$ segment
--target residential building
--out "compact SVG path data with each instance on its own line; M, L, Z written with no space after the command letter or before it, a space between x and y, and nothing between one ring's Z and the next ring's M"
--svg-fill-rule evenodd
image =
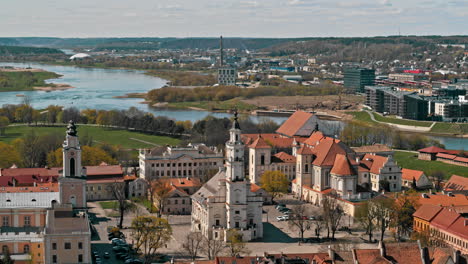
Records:
M234 86L236 85L236 81L237 73L236 68L227 66L224 66L218 69L218 83L219 85L228 86Z
M216 171L223 165L223 155L221 150L217 150L215 147L211 148L206 146L203 144L190 144L186 147L176 147L164 146L151 149L140 149L139 154L140 177L149 180L162 177L181 178L191 177L196 177L204 180L213 170Z
M445 183L444 190L446 193L450 192L454 194L463 194L468 196L468 178L456 175L452 175L449 180Z
M388 75L389 80L390 79L399 82L410 82L419 81L427 78L426 75L422 74L408 73L392 73Z
M167 214L177 215L184 214L190 214L192 210L192 206L191 195L195 193L202 185L199 179L195 178L169 178L162 180L167 182L170 186L170 190L164 199L163 204L163 208L162 213Z
M375 70L371 69L361 68L354 68L350 67L344 69L344 87L347 89L356 93L365 93L364 86L371 86L375 84Z
M402 174L401 169L396 163L391 156L385 157L376 155L366 154L360 162L359 167L360 176L359 179L359 184L366 187L368 183L371 190L378 192L384 190L392 192L396 192L401 191L402 181Z
M401 169L402 177L401 175L402 181L402 186L404 186L408 188L413 188L415 187L419 189L424 189L433 187L432 183L423 171L422 171L403 168Z
M50 263L91 263L91 233L86 208L86 178L85 171L81 165L81 149L77 135L76 126L71 122L68 126L66 137L63 146L63 166L58 177L44 175L45 173L59 171L55 169L28 169L31 174L22 176L1 175L0 179L12 183L0 187L0 215L1 219L0 238L0 246L4 252L8 249L15 263L33 263L37 264ZM34 170L43 175L35 176Z
M244 151L245 147L241 139L241 132L236 112L232 127L229 132L231 136L226 144L226 163L224 168L223 168L197 191L192 197L192 230L201 232L206 237L218 240L227 240L226 232L230 229L236 229L242 236L243 240L248 241L263 237L262 210L263 198L255 193L251 191L251 184L249 179L245 177L244 162Z
M442 119L442 121L457 122L466 122L468 118L468 103L464 102L461 102L457 100L434 100L434 114Z
M440 245L445 245L461 252L461 254L468 254L468 206L455 208L453 207L442 207L435 205L423 205L413 214L415 230L419 232L428 232L430 240L433 240Z

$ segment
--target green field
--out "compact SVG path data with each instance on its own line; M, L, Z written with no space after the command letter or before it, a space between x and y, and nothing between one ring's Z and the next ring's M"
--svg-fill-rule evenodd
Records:
M452 123L445 123L437 122L431 130L431 132L438 133L443 133L462 134L468 134L468 124Z
M102 201L104 202L99 202L100 206L104 209L116 209L118 206L117 201Z
M53 86L53 84L49 84L44 81L50 79L57 78L61 76L57 74L52 72L0 72L0 92L21 91L29 91L34 90L33 87Z
M454 174L462 176L468 177L468 171L467 167L459 166L448 164L438 161L432 161L418 160L417 153L412 153L400 151L395 151L394 159L395 159L400 167L404 168L424 171L426 175L430 176L433 172L438 171L442 171L447 179Z
M354 119L355 120L356 120L372 124L378 124L377 122L373 121L367 112L363 111L353 111L351 112L345 112L348 114L353 115Z
M187 102L173 102L168 104L169 107L185 109L188 108L198 108L210 111L224 110L223 111L229 110L236 109L240 111L252 111L258 108L257 106L245 103L237 99L231 99L224 101L209 101Z
M413 126L430 127L432 124L432 122L419 121L404 119L400 119L388 116L383 116L379 114L375 113L372 113L377 121L383 122L396 124L403 125Z
M139 148L150 148L155 146L152 144L161 145L177 145L181 141L178 139L165 136L159 136L151 135L119 129L113 129L94 126L78 125L78 136L91 136L95 143L107 143L113 145L118 145L124 148L136 149ZM0 136L0 141L6 142L8 143L17 138L21 137L30 130L34 130L38 135L56 133L65 136L66 127L40 127L18 126L10 126L6 128L6 135L1 137Z

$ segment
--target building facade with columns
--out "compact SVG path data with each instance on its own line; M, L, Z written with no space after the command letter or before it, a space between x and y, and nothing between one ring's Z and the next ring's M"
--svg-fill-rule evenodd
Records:
M245 176L244 165L244 150L245 146L241 140L241 130L238 122L236 112L232 127L229 132L230 136L226 146L226 159L225 166L196 192L192 197L192 230L201 232L205 237L218 240L227 240L226 232L231 229L235 229L241 234L244 241L248 241L263 237L262 212L263 196L252 191L250 180Z

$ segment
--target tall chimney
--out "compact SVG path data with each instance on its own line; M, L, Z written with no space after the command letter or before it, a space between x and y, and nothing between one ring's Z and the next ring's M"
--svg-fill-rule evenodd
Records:
M220 36L220 66L221 68L224 64L223 57L223 38L224 37Z

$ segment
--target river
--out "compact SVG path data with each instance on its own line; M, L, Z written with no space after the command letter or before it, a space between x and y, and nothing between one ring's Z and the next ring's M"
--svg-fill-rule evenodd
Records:
M76 88L66 90L49 92L39 91L5 92L0 92L0 106L6 104L18 104L23 102L23 97L16 96L20 94L27 96L34 108L44 108L50 105L59 105L67 107L75 107L79 109L85 109L87 108L109 110L113 109L124 110L132 106L144 111L150 112L156 115L160 115L179 120L189 120L193 122L204 118L209 115L217 117L229 117L230 115L226 113L214 113L207 111L164 109L151 108L145 104L141 104L142 99L136 98L113 98L130 93L143 93L153 89L159 88L165 85L166 81L160 78L150 76L143 74L143 71L118 69L85 68L69 66L61 66L33 63L6 63L0 62L0 66L29 67L42 69L64 75L60 78L48 80L48 82L55 83L66 83ZM444 143L448 149L461 149L468 150L468 138L434 137ZM251 118L254 122L258 122L264 119L269 119L279 123L283 122L287 118L283 117L278 117L270 118L251 116ZM325 124L331 127L342 127L343 123L339 121L324 121Z

